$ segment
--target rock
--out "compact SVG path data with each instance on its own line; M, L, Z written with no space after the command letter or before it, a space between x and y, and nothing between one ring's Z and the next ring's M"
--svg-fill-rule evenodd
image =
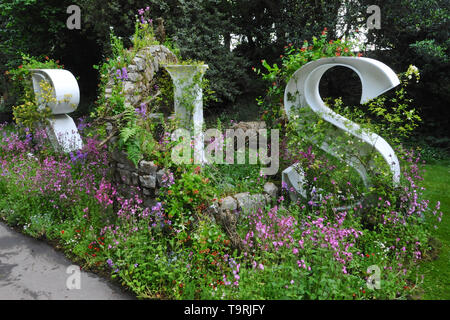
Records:
M148 115L147 113L147 118L152 119L153 122L157 122L164 123L164 114L162 113L149 113Z
M251 122L242 122L236 123L231 127L235 130L237 130L241 129L244 133L248 137L249 141L254 141L258 138L258 134L259 134L258 130L267 128L266 127L266 125L264 121L259 122L255 121ZM258 151L257 142L255 146L251 144L248 146L253 150L254 150Z
M117 190L120 196L127 198L133 197L134 195L134 188L132 188L128 185L122 184L118 186Z
M141 173L145 175L150 175L155 176L158 167L151 161L142 160L139 164L139 173Z
M136 172L132 172L131 175L131 181L132 185L137 186L139 185L139 176Z
M136 66L136 70L139 71L143 71L145 68L145 60L142 58L138 56L135 56L133 60L132 60L133 62Z
M260 129L266 129L266 123L263 121L254 121L250 122L241 122L234 124L232 128L236 130L238 129L242 129L244 131L251 129L258 131Z
M257 194L251 195L247 192L243 193L240 193L235 195L235 197L238 203L239 208L245 213L248 213L264 207L266 203L266 198L261 194Z
M229 196L222 199L222 200L220 208L223 211L227 210L231 210L232 211L237 209L237 203L235 199L233 197Z
M278 189L276 185L275 184L271 182L267 182L264 186L264 191L272 198L276 198L278 193Z
M135 72L129 72L128 75L128 79L132 82L136 82L142 79L142 77L139 73Z
M122 169L126 169L132 171L136 171L136 168L134 163L130 160L129 160L127 155L125 152L117 150L114 150L111 155L114 161L115 160L118 164L118 167L122 167L120 168ZM120 163L122 165L120 166L119 165Z
M131 96L126 96L126 100L129 101L130 101L131 104L136 106L139 105L140 100L141 102L142 97L139 95L129 95Z
M126 184L127 185L131 185L132 180L131 177L131 172L127 170L122 169L118 169L118 172L120 176L122 182Z
M215 202L207 208L206 211L211 219L212 219L214 223L216 222L216 218L219 214L220 212L220 208L217 202Z
M269 194L264 194L264 196L266 204L271 204L275 199L268 195Z
M135 92L133 92L135 88L134 84L130 81L124 81L123 84L123 89L125 93L135 94L133 93Z
M147 198L145 199L144 199L143 203L144 207L151 208L155 206L157 202L156 199L151 198Z
M162 179L165 173L166 172L162 169L160 169L156 174L156 178L159 186L162 186Z
M156 186L156 177L151 175L142 175L144 176L139 176L139 179L142 187L145 188L153 188L153 190Z
M151 189L143 188L143 195L147 197L155 195L154 194L154 189Z

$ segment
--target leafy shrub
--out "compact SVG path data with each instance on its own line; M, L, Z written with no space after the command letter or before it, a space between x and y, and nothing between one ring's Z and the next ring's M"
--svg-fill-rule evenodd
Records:
M311 42L305 40L301 48L297 48L291 44L285 46L285 53L282 57L282 67L275 64L271 66L264 60L260 61L267 72L265 73L260 69L254 68L253 70L265 80L269 85L265 96L257 99L258 105L262 108L263 120L271 124L277 124L281 128L279 121L283 116L284 112L283 107L283 100L284 90L286 85L293 73L307 63L311 61L326 57L345 56L355 56L353 50L355 43L343 40L327 41L327 30L325 29L319 37L313 37Z

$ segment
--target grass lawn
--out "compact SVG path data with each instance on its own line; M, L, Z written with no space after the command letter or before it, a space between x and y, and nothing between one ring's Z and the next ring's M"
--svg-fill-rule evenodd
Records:
M450 159L429 164L425 167L427 171L424 175L425 180L423 185L426 189L425 194L426 198L430 200L430 205L434 206L437 201L441 201L441 209L443 213L442 221L439 227L435 232L434 236L443 244L438 259L430 262L426 262L422 263L422 271L425 276L423 285L425 292L423 299L443 299L450 300L450 195L449 191L450 183Z

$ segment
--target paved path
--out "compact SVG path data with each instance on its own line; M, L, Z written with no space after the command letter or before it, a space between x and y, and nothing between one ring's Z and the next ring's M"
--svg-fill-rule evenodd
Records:
M28 300L79 300L83 299L90 300L94 299L103 300L125 300L134 299L131 295L123 292L120 288L106 280L92 273L81 271L80 289L68 289L66 283L68 278L75 274L66 273L68 266L74 265L62 253L57 251L47 244L43 242L21 234L0 223L0 300L9 300L13 299Z

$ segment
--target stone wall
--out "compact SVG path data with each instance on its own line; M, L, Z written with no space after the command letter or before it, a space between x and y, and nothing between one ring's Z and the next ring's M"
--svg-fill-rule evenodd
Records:
M142 49L136 54L131 63L127 67L128 79L122 81L125 103L138 107L142 103L147 103L152 96L155 74L161 69L163 64L179 62L176 55L163 45L153 45ZM141 160L137 168L133 162L128 159L126 153L115 149L111 154L113 179L117 184L121 194L128 197L137 192L144 201L144 206L151 207L156 203L156 198L163 179L164 171L157 167L152 161ZM111 70L110 78L104 92L106 100L111 98L112 89L116 70ZM112 130L112 124L107 124L107 133L110 134ZM117 136L110 140L113 145L117 142Z
M143 200L144 206L149 207L153 206L159 193L159 189L164 185L164 181L167 177L163 168L160 168L151 161L141 160L137 168L127 157L126 153L119 151L115 151L111 153L112 159L113 180L117 183L120 193L125 196L129 197L137 192ZM253 194L246 192L240 193L220 199L212 204L207 211L214 217L228 210L237 213L247 213L269 205L276 201L278 194L278 187L271 182L266 182L263 193Z
M143 200L143 205L147 207L153 206L156 202L156 198L159 192L159 188L162 187L165 173L163 169L158 167L151 161L141 160L137 168L127 157L126 153L119 151L113 151L111 155L112 160L113 180L117 183L119 191L123 196L130 197L137 192Z
M134 106L138 106L142 103L146 103L151 95L154 76L160 69L162 64L169 63L177 63L178 60L175 54L171 52L168 48L162 45L154 45L144 48L137 53L133 59L131 64L127 66L128 79L122 82L125 95L125 104L130 104ZM107 99L111 97L112 89L116 70L111 70L110 79L105 89L105 96Z
M276 201L278 193L278 187L271 182L267 182L264 186L264 193L252 194L248 192L239 193L232 196L228 196L219 200L211 205L208 212L214 216L220 215L228 211L236 213L242 213L246 214L252 211L257 210L271 204Z
M130 197L138 193L143 200L143 205L148 208L154 205L165 178L165 172L163 168L159 168L152 161L141 160L137 167L128 158L124 151L114 150L111 154L111 167L114 181L118 186L119 191L123 196ZM142 103L146 103L151 95L155 75L165 63L177 63L177 58L167 47L160 45L153 45L139 51L127 67L128 78L122 82L125 95L125 104L130 104L137 107ZM276 198L278 190L274 183L266 183L263 194L240 193L221 199L209 207L208 212L215 218L226 212L240 213L261 208L273 202ZM265 122L243 122L234 125L232 129L255 130L265 128ZM105 89L105 98L110 99L116 70L112 70L109 81ZM107 125L108 135L112 129L111 125ZM110 142L115 143L118 138L113 138Z

